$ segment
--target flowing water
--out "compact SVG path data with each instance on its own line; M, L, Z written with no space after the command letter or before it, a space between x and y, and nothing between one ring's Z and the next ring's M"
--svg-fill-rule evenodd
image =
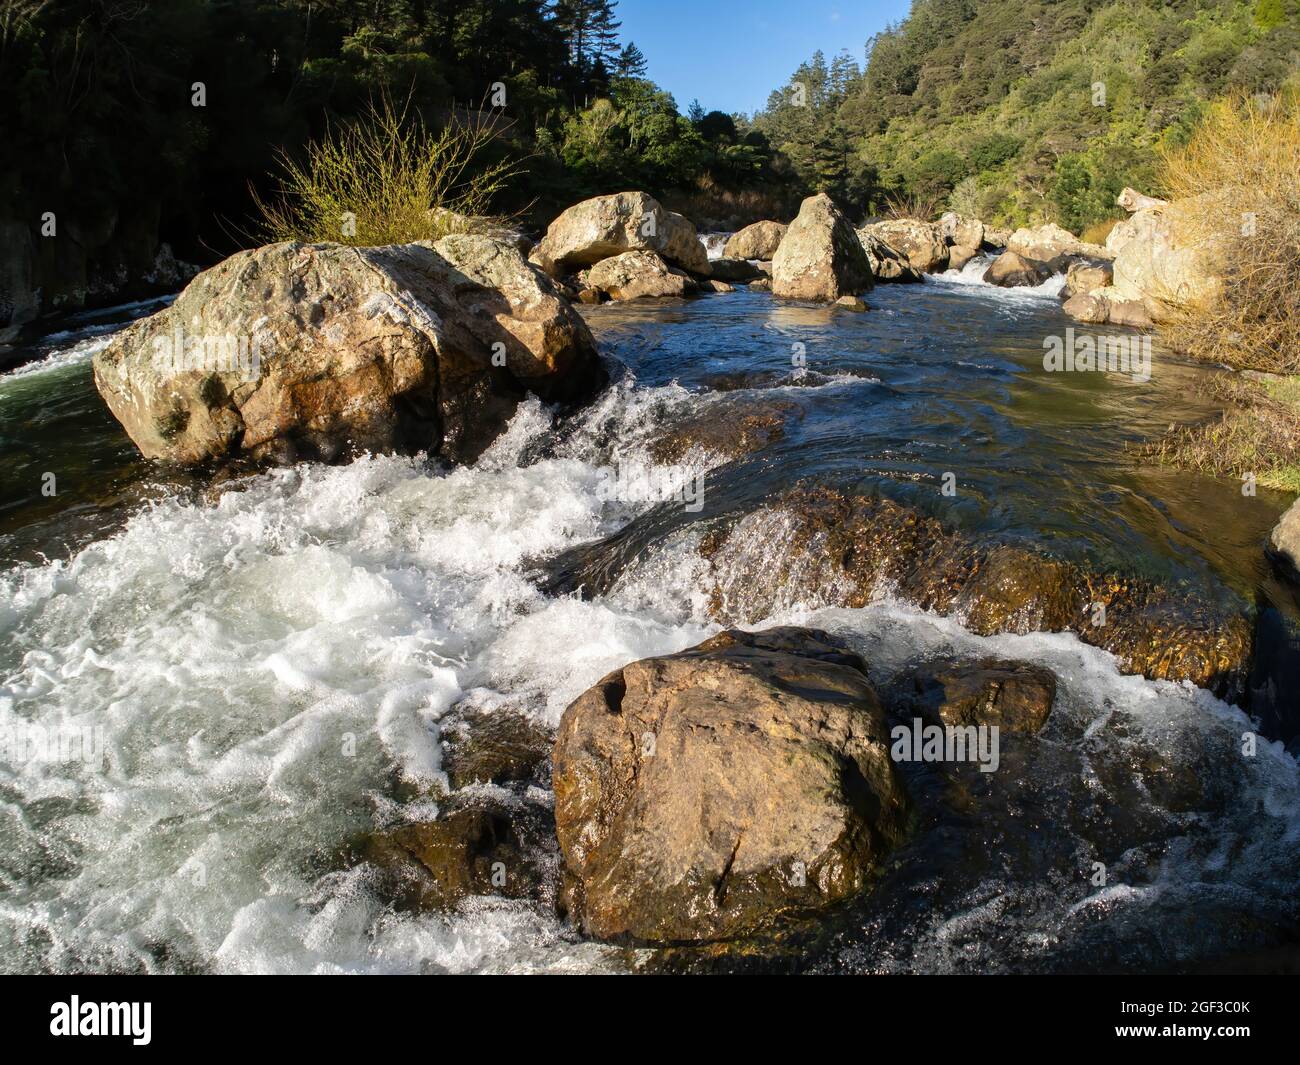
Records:
M479 897L447 915L396 913L375 896L366 867L346 868L337 856L360 832L433 815L446 785L438 736L453 706L520 711L553 728L567 703L608 671L639 657L682 649L715 632L696 544L714 523L754 512L774 493L801 479L894 496L979 535L1030 539L1059 553L1145 574L1235 603L1286 598L1265 567L1260 548L1285 499L1147 465L1132 449L1170 424L1214 413L1196 389L1207 371L1155 352L1149 382L1109 373L1044 373L1042 340L1067 328L1054 290L999 291L978 283L975 268L918 285L874 289L866 315L774 300L757 292L586 309L603 350L626 369L598 402L565 425L531 401L477 465L449 470L413 457L367 457L340 467L299 465L220 486L143 464L95 394L88 359L108 333L77 333L46 344L41 360L0 379L0 556L0 969L8 971L567 971L701 963L583 942L542 904ZM878 681L931 654L991 652L1043 663L1058 672L1061 693L1045 731L1030 743L1004 743L1003 770L965 782L959 802L923 773L910 782L931 812L870 894L810 930L787 965L846 971L1162 968L1295 940L1300 922L1294 889L1300 866L1300 777L1280 742L1240 757L1247 714L1191 687L1119 675L1111 657L1068 634L983 637L887 598L855 611L790 595L774 601L769 620L828 627L861 649ZM665 424L696 415L727 418L747 404L778 405L787 430L757 453L730 463L697 448L670 469L654 463L649 445ZM700 509L621 496L619 486L650 478L705 486ZM497 797L545 809L552 796L536 783Z

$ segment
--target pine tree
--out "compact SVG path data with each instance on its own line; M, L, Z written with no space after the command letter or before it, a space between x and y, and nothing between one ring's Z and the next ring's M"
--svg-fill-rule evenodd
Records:
M642 78L646 76L647 70L647 61L644 55L634 42L629 42L619 54L615 67L617 74L622 77Z

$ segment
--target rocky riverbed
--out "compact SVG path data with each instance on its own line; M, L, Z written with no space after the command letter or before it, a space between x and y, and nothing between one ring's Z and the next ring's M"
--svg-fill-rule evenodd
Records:
M7 453L0 608L5 880L0 966L13 971L447 971L752 969L875 972L1175 970L1295 943L1300 794L1294 751L1294 588L1263 550L1285 498L1144 464L1136 447L1168 424L1214 414L1196 386L1210 372L1153 347L1147 376L1095 369L1055 372L1044 363L1045 341L1068 328L1059 289L1106 281L1104 270L1053 231L992 235L970 219L853 229L822 196L787 227L769 222L734 235L710 261L689 224L640 193L572 208L530 255L485 234L365 253L287 244L230 259L152 320L51 344L42 362L0 379L0 431ZM270 332L263 366L158 367L156 342L193 327L199 336ZM1002 261L995 236L1027 264L1014 288L984 280Z

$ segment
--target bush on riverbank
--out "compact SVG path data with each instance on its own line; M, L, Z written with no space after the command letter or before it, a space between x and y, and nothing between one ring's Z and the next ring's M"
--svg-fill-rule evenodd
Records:
M1300 97L1291 94L1284 96L1239 96L1212 106L1186 146L1165 154L1163 182L1174 200L1200 198L1214 206L1192 220L1194 240L1208 248L1223 281L1216 297L1207 305L1187 309L1166 326L1166 337L1174 347L1206 360L1271 373L1300 373Z
M439 239L457 228L459 219L488 217L495 196L520 169L510 158L485 161L485 153L498 134L492 118L454 117L435 134L409 102L399 108L385 94L356 120L307 145L303 162L283 152L280 198L270 201L253 194L263 217L264 235L271 241L335 242L366 247Z

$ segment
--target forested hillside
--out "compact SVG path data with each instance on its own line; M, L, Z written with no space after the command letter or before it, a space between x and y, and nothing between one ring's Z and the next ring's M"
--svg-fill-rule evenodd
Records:
M1279 89L1300 67L1300 2L1290 0L915 0L909 19L869 41L865 72L847 51L829 62L820 54L799 68L754 122L791 161L801 178L867 210L881 208L892 194L921 206L947 205L994 222L1018 222L1033 217L1052 218L1075 230L1112 216L1114 196L1126 185L1149 187L1160 147L1185 141L1206 103L1236 90L1259 92Z

